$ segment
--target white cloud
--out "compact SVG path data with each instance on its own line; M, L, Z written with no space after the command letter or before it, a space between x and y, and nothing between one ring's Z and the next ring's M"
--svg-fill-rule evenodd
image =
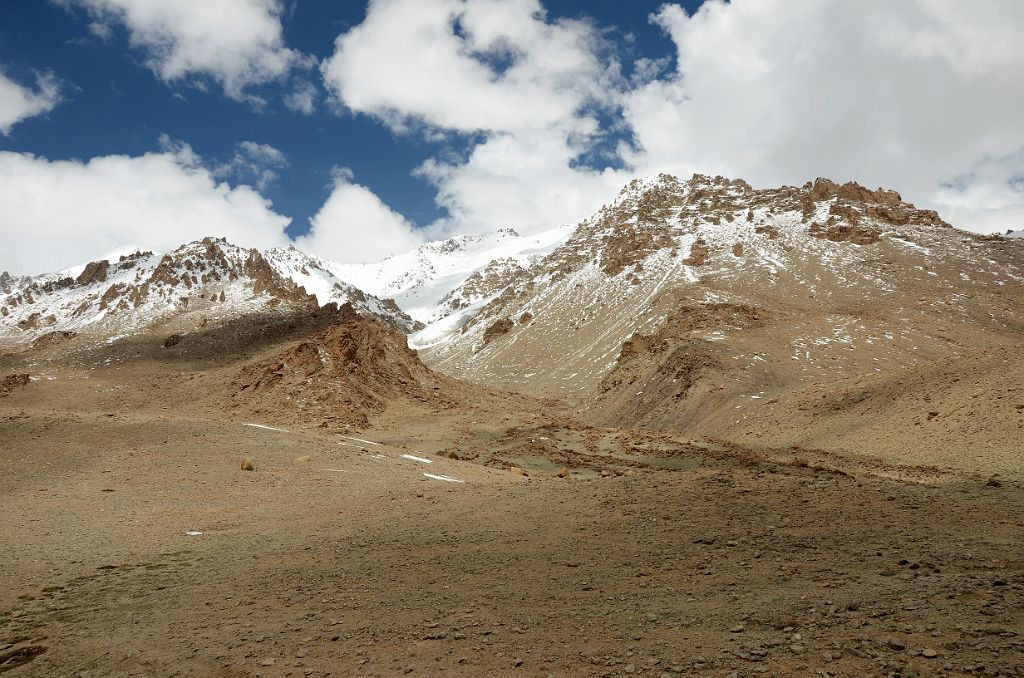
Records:
M427 230L430 237L443 238L458 233L487 232L503 227L511 227L526 233L543 230L559 224L575 223L594 212L611 199L630 178L630 173L611 169L599 171L571 167L580 149L561 134L543 131L495 134L476 146L465 163L452 164L430 159L417 172L437 186L437 203L448 210L449 216L431 225Z
M942 186L936 193L933 199L937 208L947 221L956 225L969 224L973 230L985 233L1024 229L1024 147L1018 152L998 158L987 159L977 164L969 171Z
M321 68L326 86L342 104L352 110L377 116L395 129L403 130L412 122L463 132L486 131L508 131L547 126L576 126L579 109L588 102L605 100L611 75L599 56L600 44L597 32L588 24L571 20L547 21L539 0L372 0L364 22L337 38L334 55L323 62Z
M284 229L291 220L272 211L272 204L249 186L232 186L218 181L186 144L168 144L162 152L136 156L111 155L85 161L52 161L25 153L0 152L0 239L5 244L0 250L0 269L22 274L62 268L95 259L130 242L158 251L166 251L190 240L208 236L223 237L242 246L268 247L288 244Z
M370 189L352 182L352 172L346 168L337 168L335 172L332 192L317 214L311 220L312 228L309 233L296 239L297 246L320 256L344 263L357 263L378 260L390 255L410 250L423 243L422 234L400 215L385 204Z
M61 97L59 83L52 73L37 74L35 89L23 86L8 78L0 68L0 134L8 135L12 127L20 121L49 112L60 102Z
M300 81L289 94L284 97L284 103L286 107L293 111L307 115L314 113L318 96L318 92L315 85L307 81Z
M626 95L626 119L634 131L639 148L625 151L625 159L641 174L670 171L686 175L693 171L742 177L757 185L796 184L819 175L892 188L920 206L938 209L957 226L989 231L1003 220L1019 219L1024 193L1010 184L1009 163L991 163L1024 148L1024 43L1018 38L1024 26L1024 2L997 0L966 4L942 0L845 2L841 0L735 0L728 4L712 0L691 17L675 5L664 6L654 18L677 45L677 71L666 78L653 80ZM998 194L998 209L989 200ZM959 188L945 187L957 179Z
M93 20L89 29L95 35L109 37L111 24L122 24L127 28L132 45L147 52L147 65L165 82L208 77L217 82L231 98L261 103L261 99L245 92L251 86L285 79L293 68L311 65L309 58L285 46L281 21L282 7L280 0L53 0L61 4L85 6Z
M251 141L242 141L237 144L234 156L230 161L214 167L212 171L217 178L233 178L240 182L251 183L255 185L258 190L263 191L278 179L278 170L288 167L289 163L284 154L278 149L268 144L263 144ZM171 144L164 135L160 142L166 146Z

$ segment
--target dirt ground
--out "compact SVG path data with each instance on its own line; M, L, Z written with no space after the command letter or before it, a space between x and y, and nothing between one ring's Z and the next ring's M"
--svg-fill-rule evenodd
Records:
M414 402L393 406L366 431L335 430L232 415L218 395L240 370L210 355L167 351L155 341L71 352L31 352L0 357L0 375L28 372L34 379L0 400L0 672L15 676L638 675L1024 675L1024 493L1016 477L993 479L984 467L966 471L896 465L805 450L741 447L727 442L583 425L554 403L492 393L442 412ZM251 458L256 470L241 470L241 459Z

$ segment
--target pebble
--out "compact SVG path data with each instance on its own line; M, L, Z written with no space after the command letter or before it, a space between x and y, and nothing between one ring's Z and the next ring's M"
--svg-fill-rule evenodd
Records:
M922 656L926 658L933 658L937 657L937 651L932 648L926 648L921 651Z

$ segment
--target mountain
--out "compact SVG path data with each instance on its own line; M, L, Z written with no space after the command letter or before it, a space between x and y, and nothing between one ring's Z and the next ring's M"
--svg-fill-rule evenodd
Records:
M611 204L580 224L568 240L530 269L520 272L460 330L446 334L421 351L427 365L468 380L577 403L589 418L604 425L666 427L716 435L747 436L749 413L816 390L830 398L830 386L844 380L898 379L899 374L981 351L1017 356L1024 333L1024 241L970 234L953 228L932 211L917 209L894 192L819 179L799 187L756 190L743 181L696 175L686 181L665 175L652 180L631 182ZM993 390L1005 389L999 371L987 370Z
M416 324L392 302L368 295L331 273L329 263L291 248L265 251L241 248L224 241L209 238L184 245L170 253L137 252L119 257L116 261L102 260L57 273L17 278L0 273L0 339L13 343L58 341L80 333L106 338L131 334L159 326L176 333L258 312L280 312L349 302L357 312L377 318L404 333L415 329Z
M465 235L425 244L410 252L390 257L380 262L364 264L333 265L331 269L338 277L371 294L384 298L391 298L416 321L436 325L426 336L460 324L473 315L478 308L502 291L512 278L536 264L568 238L573 230L570 226L562 226L537 234L523 237L510 228L486 235Z

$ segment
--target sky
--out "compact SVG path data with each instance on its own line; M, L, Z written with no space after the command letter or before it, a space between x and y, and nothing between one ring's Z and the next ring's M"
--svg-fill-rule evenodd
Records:
M634 176L709 174L744 178L758 188L800 184L819 176L894 189L920 207L935 209L954 226L984 233L1024 227L1024 2L1017 0L714 0L673 3L607 0L346 0L6 0L0 4L0 269L22 275L57 270L137 246L162 252L208 234L256 248L289 245L341 262L373 261L435 239L512 227L524 234L580 221L608 202Z

